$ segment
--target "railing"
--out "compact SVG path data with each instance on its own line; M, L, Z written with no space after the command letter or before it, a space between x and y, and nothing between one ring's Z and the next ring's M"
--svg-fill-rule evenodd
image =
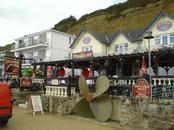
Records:
M75 91L78 85L78 79L76 78L58 78L56 79L47 79L46 91L46 95L56 96L61 97L74 96L76 93L76 91ZM173 99L174 97L174 76L159 76L157 77L152 77L152 98L155 99ZM106 93L111 96L120 96L130 98L132 97L132 86L136 84L136 81L143 77L125 77L111 78L110 76L109 81L110 85L108 90ZM96 91L95 90L95 86L96 78L87 78L86 81L89 87L89 90L92 92ZM68 95L68 91L70 91L69 94L71 95Z
M174 76L159 76L157 77L152 77L152 99L174 99ZM141 78L142 77L122 77L118 78L110 78L110 86L108 92L109 95L114 96L122 96L130 98L132 94L132 87L136 82L137 80Z
M18 48L15 49L21 49L22 48L35 46L40 45L48 45L48 43L49 39L45 40L47 41L40 41L36 40L31 42L32 43L26 44L28 43L24 42L19 43Z
M45 94L50 96L65 97L73 97L76 93L75 89L76 91L77 81L75 84L76 79L75 78L67 77L66 78L62 78L50 79L46 79L46 92Z
M174 84L174 76L173 78L171 77L160 77L162 78L158 77L160 78L152 78L152 85L156 86L157 85L164 85L173 86Z
M61 86L63 87L59 86L46 86L46 93L45 94L49 96L65 97L68 97L68 87L65 87ZM71 87L71 89L70 93L71 97L75 95L75 87Z
M26 43L25 42L21 42L18 44L18 48L22 48L26 47Z

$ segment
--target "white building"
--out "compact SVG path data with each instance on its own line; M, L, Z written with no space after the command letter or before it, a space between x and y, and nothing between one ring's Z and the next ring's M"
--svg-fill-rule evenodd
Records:
M69 47L75 38L75 36L65 33L51 29L47 29L49 30L46 30L34 33L33 34L25 35L22 37L15 39L15 47L12 51L13 53L14 51L17 57L20 54L18 53L23 53L24 57L27 58L34 58L36 61L37 62L54 61L59 60L69 59L70 52L70 48ZM24 64L28 64L31 62L26 60Z
M143 38L145 34L145 32L150 31L151 31L154 37L155 38L150 40L151 44L151 51L156 51L164 47L174 47L174 17L167 14L163 12L160 12L152 21L146 28L142 29L135 30L130 32L125 32L121 30L118 31L112 34L103 35L98 33L91 32L87 30L85 30L81 31L70 47L72 49L72 55L75 54L80 54L81 52L85 53L90 51L92 52L94 57L101 56L114 55L125 54L138 53L142 53L147 50L148 46L148 42L147 40Z
M172 47L173 49L174 45L174 16L171 16L163 12L162 12L158 14L147 27L146 27L141 35L144 36L145 32L150 31L151 31L154 37L154 39L151 39L150 46L151 44L151 51L157 51L159 49L167 47ZM143 42L144 45L147 49L147 40L144 39Z

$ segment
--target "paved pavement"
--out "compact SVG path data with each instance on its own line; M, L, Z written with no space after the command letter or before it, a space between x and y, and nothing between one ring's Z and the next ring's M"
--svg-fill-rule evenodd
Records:
M93 119L84 118L73 115L71 115L61 116L56 114L44 113L44 115L40 114L42 113L37 113L35 116L31 113L27 113L26 114L25 109L14 106L13 109L13 116L9 121L9 122L6 127L1 127L0 130L124 130L120 128L119 128L118 124L114 122L110 122L104 123L98 122Z

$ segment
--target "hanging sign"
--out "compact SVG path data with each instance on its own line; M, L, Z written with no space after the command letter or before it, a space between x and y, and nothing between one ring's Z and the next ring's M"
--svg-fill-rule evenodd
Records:
M72 55L72 59L83 59L92 58L93 56L93 55L92 51L88 51L90 52L86 52L74 53Z
M147 80L142 78L142 79L137 80L136 84L132 86L134 87L132 87L133 89L132 88L133 93L133 96L137 98L147 98L151 97L151 88L147 81Z
M5 60L5 73L7 74L18 75L19 73L19 61L17 60Z
M164 22L160 22L157 26L157 30L161 31L165 31L171 28L172 26L172 22L168 21L162 21Z
M23 77L21 78L20 79L20 86L31 87L32 85L32 79L28 77Z
M51 82L52 85L59 85L58 79L52 79Z

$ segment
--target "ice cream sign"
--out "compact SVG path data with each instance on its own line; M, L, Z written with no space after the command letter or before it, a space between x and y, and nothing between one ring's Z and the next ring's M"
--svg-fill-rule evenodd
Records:
M162 21L164 22L160 22L157 26L157 30L161 31L165 31L171 28L172 26L172 22L168 21Z
M90 43L91 41L91 37L87 36L83 38L83 43L86 44Z

